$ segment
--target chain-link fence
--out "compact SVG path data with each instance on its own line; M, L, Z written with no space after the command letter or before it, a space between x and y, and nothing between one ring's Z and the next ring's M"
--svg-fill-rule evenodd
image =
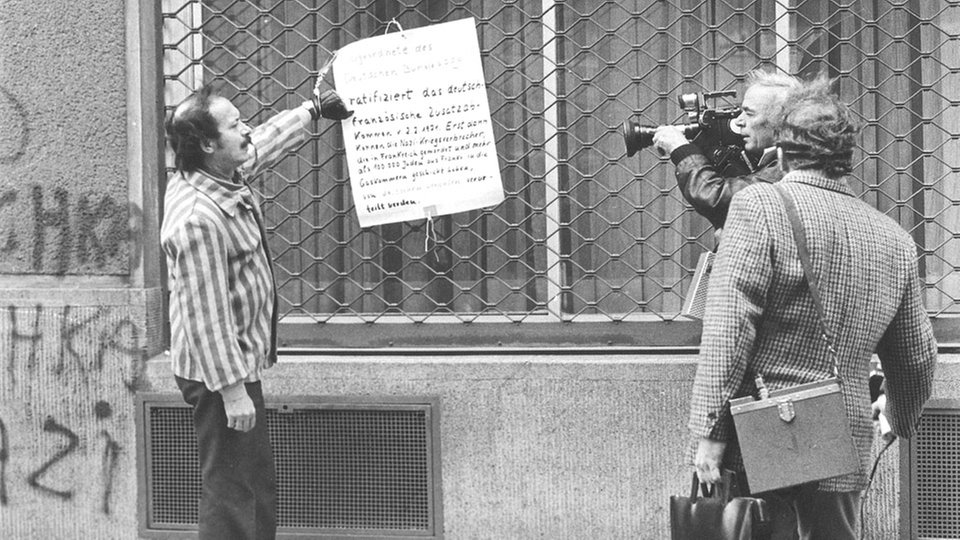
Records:
M619 127L626 118L652 125L681 122L678 93L741 90L745 74L756 68L777 69L807 76L820 72L839 79L840 94L865 121L862 150L856 156L855 191L910 230L921 254L928 310L940 318L960 312L960 182L960 2L683 0L529 2L447 1L164 0L164 59L168 110L199 85L213 83L254 125L309 96L317 70L335 50L353 41L384 33L392 19L406 29L472 17L476 22L506 201L494 208L435 219L439 242L434 249L424 250L425 222L413 222L360 229L354 212L339 126L321 123L315 136L254 184L263 195L285 322L355 322L379 323L555 322L600 323L676 320L699 254L715 244L711 227L683 202L669 162L647 149L627 159Z

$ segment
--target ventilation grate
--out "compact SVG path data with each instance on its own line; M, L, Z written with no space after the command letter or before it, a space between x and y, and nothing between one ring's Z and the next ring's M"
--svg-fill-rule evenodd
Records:
M268 403L267 418L278 474L278 528L294 537L307 533L314 537L345 535L373 538L415 537L420 538L439 538L440 525L437 438L438 421L434 402L353 402L307 401L299 397L296 402ZM145 514L143 532L196 530L200 489L200 476L191 410L174 394L141 398L144 469Z
M960 515L957 511L960 506L960 492L957 488L960 483L960 409L928 409L922 415L918 431L911 446L911 476L914 510L914 538L943 540L960 539Z
M151 482L149 487L153 522L155 526L179 529L196 525L198 521L197 503L200 497L200 474L197 452L196 434L192 424L191 409L184 407L149 408L150 440L154 442L149 450L150 459L149 466Z

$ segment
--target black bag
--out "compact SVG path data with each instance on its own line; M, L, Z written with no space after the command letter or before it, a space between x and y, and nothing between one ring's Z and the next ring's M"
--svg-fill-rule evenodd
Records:
M690 496L670 496L671 540L760 540L768 538L771 524L771 519L766 501L755 498L730 496L736 491L732 471L724 470L721 481L708 490L706 484L700 484L694 473Z

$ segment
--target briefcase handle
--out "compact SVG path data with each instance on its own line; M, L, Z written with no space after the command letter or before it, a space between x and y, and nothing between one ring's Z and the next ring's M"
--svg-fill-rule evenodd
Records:
M732 496L732 488L735 482L733 472L725 468L721 472L721 480L712 485L700 482L696 472L693 472L690 499L695 500L700 498L711 499L716 499L725 503L731 500Z
M819 279L813 268L804 229L800 219L796 204L792 196L782 185L774 184L775 189L784 204L787 216L791 226L799 257L820 322L822 336L827 345L832 361L833 375L842 383L839 371L838 355L834 347L834 335L829 327L818 284Z

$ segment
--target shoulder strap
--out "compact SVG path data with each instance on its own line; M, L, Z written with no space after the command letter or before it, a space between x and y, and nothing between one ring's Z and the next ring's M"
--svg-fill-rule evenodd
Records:
M834 337L827 323L825 311L819 289L819 280L813 268L802 223L794 199L784 187L778 184L773 185L784 204L787 216L790 222L799 256L812 298L820 320L822 334L833 360L834 375L839 375L838 368L837 354L834 345Z

